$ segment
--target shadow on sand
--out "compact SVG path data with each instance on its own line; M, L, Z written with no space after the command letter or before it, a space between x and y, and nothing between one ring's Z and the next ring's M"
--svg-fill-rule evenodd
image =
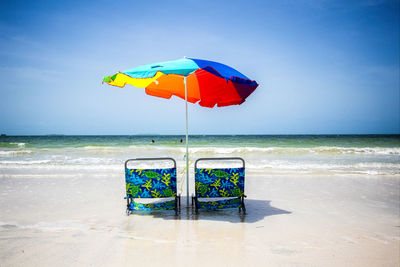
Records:
M154 211L148 212L142 211L138 212L134 212L135 215L153 216L157 218L161 218L167 220L202 220L225 221L233 223L253 223L261 220L268 216L284 214L291 214L292 212L284 210L271 206L269 200L264 200L246 199L245 202L247 212L244 215L241 211L240 214L237 208L228 209L224 210L200 210L199 214L195 214L194 208L190 207L183 206L179 215L175 216L174 211Z

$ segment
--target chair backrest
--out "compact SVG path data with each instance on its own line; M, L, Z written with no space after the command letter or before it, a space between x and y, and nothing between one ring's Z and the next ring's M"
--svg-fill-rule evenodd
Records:
M176 187L176 163L174 159L170 158L140 158L136 159L130 159L125 162L125 170L126 192L126 198L158 198L175 197L177 192ZM130 161L149 161L152 160L172 160L174 164L174 168L170 168L144 169L134 169L127 168L127 163Z
M242 197L244 194L245 172L244 160L240 158L203 158L197 160L195 164L195 186L196 196L205 198L228 197ZM213 169L207 168L197 168L197 163L201 160L205 160L209 161L216 160L241 160L243 163L243 167L237 168L217 168Z

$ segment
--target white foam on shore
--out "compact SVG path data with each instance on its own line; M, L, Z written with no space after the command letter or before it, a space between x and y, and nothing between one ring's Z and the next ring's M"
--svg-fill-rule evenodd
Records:
M246 162L246 173L261 173L266 175L275 174L283 174L314 173L331 175L336 174L353 174L376 175L400 175L400 165L391 163L361 163L345 165L346 164L308 163L303 163L281 162L277 161L268 163L252 162ZM55 176L65 175L61 172L74 172L78 177L80 173L94 173L99 174L103 173L107 176L121 173L125 170L123 164L77 164L52 164L44 163L12 164L2 164L0 161L0 167L2 170L2 178L14 177L17 172L25 177L44 176L48 175L49 171L57 173ZM178 170L182 172L184 165L181 161L178 165ZM150 165L148 166L139 168L162 168L157 165ZM236 168L241 166L229 165L227 166ZM189 170L193 173L193 165ZM210 168L220 167L209 165ZM161 166L163 168L168 166Z
M384 174L395 175L400 174L400 163L380 161L365 162L343 160L335 161L329 161L329 157L321 162L320 158L311 160L299 158L275 160L270 160L261 158L257 159L253 158L246 160L246 167L247 171L274 173L280 172L284 173L307 172L314 172L331 174L340 173L357 173L371 175L386 175ZM6 170L30 170L32 174L42 170L75 171L108 171L112 172L124 170L124 159L111 157L86 157L67 155L54 155L42 160L35 157L17 159L11 158L0 160L0 169L2 169L4 175ZM152 162L145 166L139 166L139 168L166 168L165 164L161 166L159 162ZM226 166L235 168L241 166L241 162L228 162ZM207 163L210 168L218 168L219 161ZM177 161L179 169L184 164L184 160L180 159ZM197 157L192 154L192 159ZM200 163L199 167L203 168ZM167 163L170 167L170 162Z
M43 164L47 164L53 162L50 160L3 160L1 161L0 162L0 166L3 165L32 165Z
M15 156L19 155L30 154L34 152L31 150L0 150L0 157Z
M371 147L365 147L361 148L355 147L314 147L310 148L278 147L267 147L263 148L257 147L246 147L230 148L208 147L203 147L199 148L190 148L191 153L205 152L209 152L217 154L229 154L236 153L243 154L254 153L277 154L367 154L390 155L400 155L400 148L393 148Z
M323 146L317 147L189 147L189 151L192 153L226 154L231 154L235 153L244 154L254 153L277 154L361 154L394 155L400 155L400 148L396 147L345 147ZM185 147L181 147L148 145L132 145L125 147L99 146L87 146L80 148L75 148L89 151L108 152L110 153L125 152L133 150L138 152L143 151L143 152L156 151L163 151L175 153L185 153L186 149Z
M91 174L83 173L79 173L65 174L67 173L60 174L56 173L52 174L46 173L48 174L34 174L30 173L24 174L0 174L0 179L14 179L12 178L21 179L46 179L50 178L61 179L82 178L86 178L90 175L91 178L110 178L115 179L115 178L119 179L123 176L123 172L119 173L101 172L97 172L95 173L89 173Z
M264 161L260 162L254 163L251 162L247 164L248 167L254 169L268 169L272 168L283 169L316 169L320 170L337 169L364 169L362 168L369 169L374 168L381 169L383 168L400 170L400 164L380 162L369 162L349 164L324 163L295 163L284 161Z
M31 163L26 165L22 164L14 164L4 165L0 164L0 168L4 170L9 169L28 169L34 171L35 169L38 170L47 170L45 169L52 170L108 170L112 171L117 170L123 170L124 168L122 164L120 165L70 165L48 164L39 164L33 167Z

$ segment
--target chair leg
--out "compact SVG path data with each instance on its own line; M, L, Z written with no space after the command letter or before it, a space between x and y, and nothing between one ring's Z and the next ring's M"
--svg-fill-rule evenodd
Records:
M243 212L243 214L246 214L246 210L244 202L244 197L241 197L241 205Z
M199 209L198 207L199 203L198 205L198 200L196 196L194 196L195 206L195 213L198 214L199 213L198 211Z
M176 217L178 214L178 198L179 197L175 196L175 207L174 208Z
M130 212L129 205L130 207L129 203L130 205L129 198L127 197L124 198L127 200L126 215L129 216L130 214Z

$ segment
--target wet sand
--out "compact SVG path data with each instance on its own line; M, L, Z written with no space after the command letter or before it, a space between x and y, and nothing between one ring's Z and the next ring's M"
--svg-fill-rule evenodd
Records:
M182 266L400 266L400 176L394 176L274 176L246 175L247 215L238 214L238 209L212 212L202 211L195 216L192 209L185 207L186 202L183 198L181 215L175 218L173 210L126 216L125 208L123 176L66 176L62 178L0 178L0 266L143 266L147 265Z

